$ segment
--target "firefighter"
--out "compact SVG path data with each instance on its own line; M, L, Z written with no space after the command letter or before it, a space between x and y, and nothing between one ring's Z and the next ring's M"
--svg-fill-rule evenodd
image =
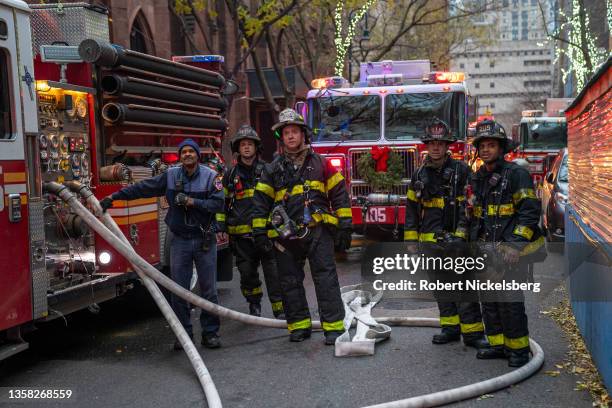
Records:
M189 289L195 263L202 297L214 303L218 303L216 280L216 265L215 214L223 211L224 197L221 177L214 171L199 163L200 147L193 139L186 139L177 146L181 165L169 168L167 172L124 188L101 200L100 203L104 211L112 207L113 200L129 200L161 196L165 196L169 205L165 221L173 235L170 248L171 276L173 280L184 288ZM217 333L220 325L218 316L201 311L200 319L202 330L202 345L208 348L220 348L220 341ZM171 301L173 309L187 332L193 338L193 333L189 307L186 301L172 293ZM174 345L174 350L179 350L183 347L177 340Z
M273 135L281 141L282 151L265 169L255 189L253 223L253 233L256 246L260 251L269 251L273 246L276 254L284 308L290 334L289 340L297 343L311 337L311 318L303 284L305 259L308 259L315 287L322 325L325 336L325 344L333 345L336 339L343 331L344 306L341 298L334 256L334 234L340 249L346 250L350 245L352 226L351 210L343 176L330 165L325 158L313 152L308 144L310 131L300 114L291 109L284 109L279 116L279 122L272 127ZM268 237L268 221L273 229ZM274 246L269 238L275 238Z
M445 243L465 242L467 238L467 221L465 211L465 188L470 175L468 166L464 163L450 158L449 147L456 140L450 133L447 124L435 118L425 129L425 135L421 140L426 144L428 153L412 179L407 194L404 229L404 242ZM461 336L465 345L477 348L486 345L479 302L452 302L441 299L440 294L435 292L440 315L441 332L432 337L433 344L444 344L460 340ZM432 255L445 256L441 248L426 244L425 247Z
M241 278L241 290L249 305L250 315L261 316L262 283L259 277L258 268L261 264L273 313L276 318L285 320L275 257L273 250L262 252L256 250L252 236L252 228L253 198L256 185L262 174L265 163L257 157L261 150L261 140L256 131L250 125L243 125L233 137L230 144L233 153L238 155L237 163L231 170L225 173L223 180L226 203L225 213L217 218L221 231L229 233L231 246Z
M527 265L518 261L522 257L532 256L543 251L544 240L538 226L541 208L541 204L535 194L531 177L526 169L516 164L505 161L504 156L511 148L511 141L507 140L504 128L490 119L477 124L476 136L473 141L484 164L472 177L472 188L474 195L473 221L471 225L470 237L474 241L479 241L484 248L495 248L498 255L491 257L496 263L493 269L499 271L503 270L525 280L527 276ZM480 349L477 354L478 359L507 358L509 367L520 367L529 361L529 345L528 324L522 291L495 292L495 298L482 299L483 315L487 337L490 347Z

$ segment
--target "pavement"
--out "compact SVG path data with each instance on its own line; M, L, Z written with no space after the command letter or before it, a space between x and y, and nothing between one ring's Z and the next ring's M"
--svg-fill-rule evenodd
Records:
M324 346L322 333L314 333L312 338L302 343L289 343L286 330L259 328L224 319L220 333L223 348L210 351L199 345L200 335L196 332L196 346L200 351L226 407L357 407L410 397L465 385L509 372L504 360L475 360L475 351L458 343L440 346L431 344L431 337L438 329L426 328L394 327L390 340L377 345L375 356L339 358L333 357L333 347ZM0 407L206 407L202 390L184 353L171 350L174 339L167 324L145 291L137 288L125 296L103 304L98 314L84 311L44 324L28 336L29 350L0 363ZM535 278L549 286L541 294L527 294L527 309L531 334L544 349L546 362L539 373L521 383L479 399L473 399L450 405L457 407L591 407L592 401L587 391L574 391L578 377L564 373L553 377L544 373L563 361L567 348L567 342L558 326L548 317L540 312L559 302L562 293L556 288L562 263L561 255L551 254L546 263L536 265ZM435 303L384 297L374 314L437 317ZM72 398L63 401L21 400L7 401L8 390L24 388L72 390ZM356 247L337 265L341 287L359 282L360 250ZM247 312L247 306L240 293L237 271L232 282L220 282L220 303L234 309ZM306 288L314 320L318 319L313 284L307 272ZM264 316L272 316L269 303L264 301L263 310ZM193 313L194 328L198 327L197 311Z

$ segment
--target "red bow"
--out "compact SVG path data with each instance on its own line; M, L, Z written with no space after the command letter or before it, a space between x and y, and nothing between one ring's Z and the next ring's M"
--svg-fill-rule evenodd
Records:
M376 145L371 148L371 154L376 163L375 168L376 172L387 172L387 162L390 150L387 146L381 148Z

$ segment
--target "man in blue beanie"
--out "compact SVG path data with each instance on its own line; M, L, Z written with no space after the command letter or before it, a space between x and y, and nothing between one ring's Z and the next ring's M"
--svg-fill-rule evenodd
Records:
M200 147L193 139L187 139L179 144L178 150L181 166L169 168L167 172L124 188L101 200L100 203L104 211L112 207L113 200L130 200L161 196L165 196L169 205L165 221L173 235L170 252L171 274L172 279L183 287L189 289L195 263L202 297L214 303L218 303L216 283L216 264L215 213L223 211L224 197L221 176L211 169L199 163L200 155ZM217 316L202 311L200 318L202 329L202 345L208 348L220 348L218 333L220 323ZM172 294L172 307L189 335L193 338L193 332L189 306L186 301ZM175 351L183 348L177 340L174 345Z

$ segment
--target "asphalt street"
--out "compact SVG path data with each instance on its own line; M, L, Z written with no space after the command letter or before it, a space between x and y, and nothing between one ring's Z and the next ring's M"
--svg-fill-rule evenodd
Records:
M325 346L320 332L304 343L290 343L284 330L258 328L227 320L222 322L221 335L223 348L210 351L199 345L200 335L196 333L196 343L213 378L225 407L357 407L410 397L468 384L509 372L506 362L501 360L481 361L475 359L475 351L458 343L441 346L431 344L431 337L438 329L401 327L393 328L391 339L378 345L374 356L341 358L333 357L333 347ZM201 407L206 405L202 390L184 353L171 350L174 339L168 326L145 291L141 288L103 305L98 315L85 311L44 324L26 338L31 346L29 350L0 363L0 407ZM544 349L546 361L542 370L526 381L483 398L464 401L452 406L463 407L591 407L591 399L587 392L574 390L578 377L563 373L555 377L543 373L563 361L568 345L557 325L541 312L560 300L560 293L557 289L563 257L552 253L546 263L536 266L535 276L546 288L538 295L527 295L528 313L531 333ZM437 316L434 303L392 298L382 300L375 310L375 315ZM8 390L28 387L40 389L70 389L73 393L69 401L6 401ZM234 280L220 284L220 302L225 306L247 312L247 305L241 297L236 270ZM357 247L338 266L341 286L359 282L360 251ZM307 277L306 284L313 317L317 318L315 297L311 279ZM272 316L269 303L264 301L264 315ZM193 316L196 329L197 315L196 311Z

